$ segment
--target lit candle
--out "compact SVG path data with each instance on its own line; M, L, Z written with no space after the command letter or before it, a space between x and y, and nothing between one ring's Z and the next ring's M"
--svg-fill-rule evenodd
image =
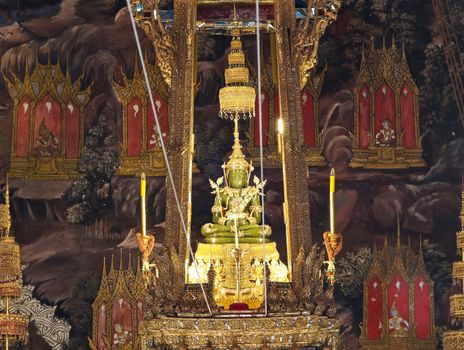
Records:
M335 183L335 171L332 167L330 174L330 188L329 192L330 206L330 231L331 233L335 233L334 220L334 203Z
M278 152L281 153L282 151L282 142L284 129L283 120L282 118L279 118L277 124L278 133L277 137L278 147Z
M146 178L145 173L142 173L141 178L140 194L141 200L141 216L142 234L144 236L146 236Z

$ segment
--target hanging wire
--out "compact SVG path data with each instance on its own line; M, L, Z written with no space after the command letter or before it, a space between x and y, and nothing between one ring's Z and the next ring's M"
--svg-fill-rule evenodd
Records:
M262 108L261 97L261 54L260 49L261 49L260 26L259 0L255 0L256 20L256 44L257 66L258 109L259 117L260 162L260 173L261 183L264 183L263 138ZM262 235L263 257L263 273L264 295L264 313L266 317L268 313L267 286L267 277L268 279L266 268L266 248L265 225L265 210L264 187L261 194L262 218Z
M158 117L154 102L154 100L143 56L143 53L140 42L135 21L132 14L132 10L130 0L126 0L127 7L133 30L137 48L148 92L150 103L152 109L158 134L160 139L160 144L162 149L168 175L169 179L175 199L186 240L188 248L197 276L200 276L197 263L191 246L187 227L183 215L180 203L174 182L171 169L166 150ZM200 281L200 287L210 315L213 315L201 280Z

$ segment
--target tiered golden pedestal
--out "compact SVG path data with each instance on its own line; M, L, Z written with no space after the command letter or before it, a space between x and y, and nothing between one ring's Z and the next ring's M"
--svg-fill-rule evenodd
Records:
M0 316L0 344L3 344L7 350L9 345L16 341L26 341L28 330L28 318L23 315L10 314L9 309L9 303L11 298L18 298L21 294L20 277L19 246L12 237L7 236L0 238L0 298L4 300L4 309Z
M464 204L461 209L461 216L462 230L456 233L457 239L457 247L461 252L462 261L453 262L453 279L460 280L464 283ZM464 349L464 328L461 327L461 329L445 332L443 336L443 345L445 350L453 350ZM463 291L450 297L450 311L451 317L462 323L464 320L464 284L463 286Z

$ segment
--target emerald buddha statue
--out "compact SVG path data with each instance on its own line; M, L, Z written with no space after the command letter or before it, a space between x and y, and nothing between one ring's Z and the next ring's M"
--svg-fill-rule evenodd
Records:
M251 175L253 169L252 163L247 161L241 150L241 146L239 141L238 124L238 120L236 117L235 122L235 126L233 151L229 159L223 166L224 176L219 178L216 182L209 180L215 196L214 204L212 208L212 223L208 223L202 226L201 232L205 238L205 243L214 244L222 244L235 243L237 237L239 243L262 243L264 239L267 243L272 231L270 226L261 224L262 218L262 213L261 198L266 181L261 182L256 176L253 178L254 185L249 184Z

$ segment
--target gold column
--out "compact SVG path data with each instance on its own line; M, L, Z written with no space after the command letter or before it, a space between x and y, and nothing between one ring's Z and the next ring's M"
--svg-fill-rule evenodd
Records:
M176 52L173 63L171 90L169 101L170 119L170 126L169 143L167 148L169 160L171 167L174 185L177 191L182 210L182 215L185 221L187 229L190 235L190 218L191 167L193 155L193 145L194 93L195 79L194 72L195 60L194 41L196 10L196 0L175 0L174 5L174 12L173 35ZM171 184L168 180L167 185L166 223L166 243L171 244L175 247L180 257L184 262L187 258L187 242Z
M287 244L291 250L289 256L296 257L301 246L307 251L311 243L310 208L308 186L308 178L309 174L305 159L303 125L301 114L301 97L299 73L299 69L291 64L292 60L291 40L289 35L295 27L295 11L294 0L275 0L275 9L277 65L280 112L284 124L285 136L283 140L283 164L284 170L287 175L284 184L284 190L287 194L288 199L284 205L287 212L288 239L291 241ZM289 269L293 262L288 261Z

